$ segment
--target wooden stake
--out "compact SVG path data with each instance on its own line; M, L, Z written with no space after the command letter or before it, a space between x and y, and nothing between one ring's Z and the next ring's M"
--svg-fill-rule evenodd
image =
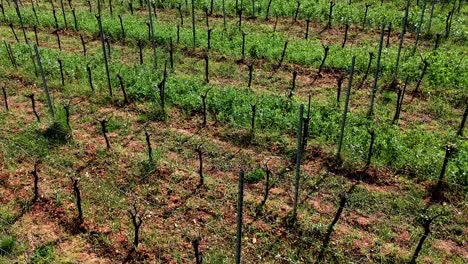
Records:
M467 99L465 103L466 105L465 110L463 115L461 123L459 129L457 133L457 136L462 137L463 135L463 133L464 129L468 114L468 101ZM5 101L6 103L6 100Z
M61 78L61 83L63 87L65 84L64 78L63 67L63 63L61 59L59 58L57 59L59 66Z
M383 22L381 25L381 30L379 43L379 47L377 61L376 68L374 74L374 79L372 91L371 96L370 107L367 116L369 117L373 116L374 112L374 103L375 97L377 90L377 84L379 76L380 70L381 57L382 53L383 46L384 32L385 25Z
M48 105L50 114L54 117L54 110L52 101L47 84L46 77L45 79L45 74L43 69L42 62L39 49L36 44L34 47L35 49L36 54L36 58L38 62L41 75L42 79L43 87L46 94L47 100Z
M303 138L302 134L303 132L303 123L304 119L303 115L304 109L304 105L302 104L300 105L299 114L299 118L298 127L297 134L298 132L297 139L296 161L295 170L295 179L294 200L293 211L292 218L294 222L297 220L297 209L299 193L300 175L300 170L302 154Z
M356 56L353 56L352 59L349 75L349 79L348 84L345 105L342 118L340 133L338 144L337 158L341 160L341 154L342 146L344 135L344 133L346 122L348 110L349 102L351 91L353 79L354 71L355 60Z
M2 86L3 97L4 99L4 104L6 111L9 111L8 101L7 97L7 93L5 87Z
M105 38L102 26L102 23L100 13L100 8L99 10L99 15L96 15L96 16L98 23L100 35L101 44L102 46L102 50L104 61L107 79L107 82L109 91L109 95L112 97L113 94L112 89L111 81L110 77L108 61L105 44Z
M94 87L92 81L92 74L91 69L88 64L86 68L88 75L88 80L90 87L91 91L94 92Z
M65 28L68 28L68 24L67 21L64 7L63 2L63 0L60 0L61 9L65 25Z
M236 243L236 247L235 262L236 264L240 264L241 262L241 249L242 237L243 215L243 203L244 181L244 172L241 168L239 175L238 192L237 217L237 222Z

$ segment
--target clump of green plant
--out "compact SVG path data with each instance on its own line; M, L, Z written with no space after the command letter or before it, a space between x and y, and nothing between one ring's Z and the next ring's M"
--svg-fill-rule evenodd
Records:
M147 178L155 172L157 171L157 164L153 161L144 160L144 161L139 162L137 165L137 175L139 175L140 180L144 181L148 179Z
M255 169L254 169L246 175L245 180L246 183L253 184L257 183L266 177L266 175L265 171L261 168L257 168Z
M58 121L54 121L48 128L43 131L43 136L53 143L66 143L71 137L71 130L65 125Z
M257 44L253 44L248 51L250 56L254 59L262 59L265 57L261 55L262 51L261 50L261 46L260 48Z
M0 256L5 256L11 254L13 251L16 243L16 239L14 237L10 236L5 236L0 238Z
M53 263L54 259L55 259L54 248L52 244L45 244L47 245L42 245L35 250L33 256L31 260L31 263L38 264L44 264Z
M15 220L15 216L13 212L13 209L7 205L8 206L4 206L0 207L0 232L5 230L9 228L9 226L13 224Z
M149 103L149 108L146 114L146 118L149 120L154 121L164 121L169 118L166 112L162 111L159 104L154 102L150 102L152 103Z

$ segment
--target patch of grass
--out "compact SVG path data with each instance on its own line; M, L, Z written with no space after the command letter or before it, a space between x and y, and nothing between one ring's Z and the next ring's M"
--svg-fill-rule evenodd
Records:
M259 182L266 177L266 174L264 170L260 168L256 168L250 172L245 176L245 182L247 183L254 184Z
M54 202L57 206L62 206L64 202L65 197L64 196L60 191L54 191L52 198ZM56 188L55 190L58 190L55 186L51 186Z
M157 162L153 161L145 160L146 161L141 161L141 162L137 164L138 168L138 173L140 180L144 180L156 171L158 166Z
M15 248L16 240L14 237L10 236L3 236L1 237L0 238L0 256L5 256L11 254Z
M57 121L54 121L47 129L43 131L43 136L47 139L52 143L57 144L63 144L67 142L71 137L71 132L69 128L61 122Z
M393 103L395 100L396 102L395 97L395 93L393 92L388 91L384 91L382 94L381 99L382 103L386 105L386 104Z
M50 140L38 129L47 123L17 126L0 133L0 164L4 158L6 166L17 166L22 173L32 157L43 158L41 189L47 184L44 194L69 213L69 204L74 201L63 172L63 167L78 170L84 197L84 210L89 222L103 230L110 225L112 233L125 232L129 219L124 217L128 203L142 199L149 212L141 239L145 250L169 255L181 262L186 262L191 253L178 248L182 238L177 233L161 231L160 221L151 219L164 217L163 228L173 223L205 235L207 242L217 240L215 247L201 248L208 263L227 263L232 255L233 229L234 213L232 209L236 200L236 175L240 166L250 168L245 182L260 184L249 189L245 203L247 215L252 215L256 199L261 192L265 175L258 162L274 155L282 160L272 165L274 190L267 203L262 217L246 227L244 235L245 261L250 262L262 255L262 262L312 262L322 244L321 240L336 210L338 194L347 189L351 183L349 178L326 172L323 177L328 176L319 187L315 165L315 158L334 154L341 118L341 108L336 108L334 87L328 87L322 92L300 79L297 94L289 106L284 99L285 88L290 85L289 64L268 77L281 52L285 38L281 20L278 33L271 34L271 24L258 31L257 22L247 20L243 27L248 34L246 46L247 57L265 58L260 64L254 63L254 89L244 92L247 75L245 65L231 62L239 57L239 28L232 24L221 36L220 19L212 19L213 33L210 78L215 81L208 85L202 82L202 60L181 55L176 61L177 71L169 73L166 112L171 117L171 106L189 120L170 120L166 123L151 124L156 160L163 165L161 170L147 161L146 150L121 146L122 138L133 132L142 139L141 132L131 131L132 114L139 113L138 122L165 120L154 85L161 80L161 63L156 70L145 65L126 65L125 61L136 57L120 55L127 53L135 55L135 40L146 42L145 18L139 14L130 17L124 5L116 12L124 14L127 31L127 43L122 43L117 20L105 18L105 30L113 44L113 62L111 68L113 86L117 90L115 72L122 71L132 104L124 109L109 108L109 102L118 102L106 95L105 73L99 59L89 62L93 70L95 93L89 93L89 88L67 82L66 86L60 87L58 66L55 62L57 55L63 57L67 79L86 84L85 64L89 58L47 48L42 49L47 74L56 99L82 94L92 104L79 115L79 121L71 124L77 135L86 135L56 149L50 149ZM369 143L368 127L377 131L372 166L386 166L406 176L410 172L419 179L429 180L438 175L443 157L443 147L455 130L434 118L453 119L450 102L430 100L433 93L448 94L458 95L452 85L463 87L464 79L457 76L461 70L446 73L439 71L456 64L452 61L443 67L432 67L448 56L442 46L440 51L432 52L431 66L421 88L429 100L404 105L401 127L390 125L396 98L395 91L383 91L377 102L375 120L365 118L371 74L364 91L353 91L348 123L345 132L343 155L345 159L343 167L352 170L361 166L367 156ZM337 228L327 251L326 260L334 263L357 262L366 259L382 263L397 263L406 261L418 240L422 228L412 220L423 204L425 188L411 179L409 188L372 188L373 182L360 185L350 197L338 227L344 222L354 225L354 213L365 218L369 214L369 224L358 222L365 233L359 228ZM309 87L313 96L309 148L314 144L320 146L320 150L305 151L301 199L308 198L300 205L298 232L277 233L284 230L279 221L288 210L292 173L281 172L285 163L295 164L297 109ZM350 57L353 53L357 55L357 74L365 68L367 51L375 49L375 32L368 32L365 44L343 49L332 43L330 57L324 67L334 73L347 69ZM313 36L311 41L301 41L292 36L285 60L306 66L317 66L322 57L321 42ZM83 150L84 140L100 134L100 127L96 125L98 133L88 133L87 125L104 112L125 113L125 117L117 115L108 122L107 130L113 133L112 150ZM463 217L452 207L454 220L450 224L435 222L432 236L436 239L458 236L459 245L463 245ZM467 144L448 164L446 179L466 184ZM206 188L192 192L190 185L197 158L193 148L198 145L203 145L203 158L206 165ZM188 126L191 121L198 121L201 107L200 94L214 86L208 97L208 119L217 123L195 133ZM28 53L23 44L13 44L13 50L23 69L17 69L32 84L36 82L29 63ZM324 19L329 0L317 0L318 5L304 1L299 17L306 15L320 21ZM61 257L49 243L34 251L33 263L62 263ZM174 37L172 16L169 29L165 10L160 8L157 44L163 49L169 37ZM77 5L81 32L96 37L96 22L85 6ZM399 15L381 16L377 10L387 10L387 3L382 7L372 7L369 14L369 24L400 20L401 4L395 4ZM414 81L421 71L419 58L415 56L402 59L402 70ZM39 3L41 22L38 26L42 42L48 42L50 36L40 32L53 26L52 14ZM114 236L105 231L97 236L94 249L119 250ZM392 47L384 50L382 66L382 83L388 81L396 47L392 42ZM429 244L421 257L430 262L454 261L452 256L443 256ZM374 246L369 253L365 247L360 251L353 248L354 242L368 236L385 246ZM342 15L360 7L350 6L345 10L338 4L335 18L360 22L361 14ZM190 43L191 33L187 25L181 30L181 43L175 46L182 50ZM258 105L254 141L249 136L252 104ZM296 6L291 1L279 10L272 9L272 14L290 14ZM409 243L401 243L395 239L403 229L414 236ZM75 35L64 34L64 43L74 47L80 45ZM12 115L0 115L0 122L6 128L15 123ZM99 55L94 46L100 42L89 40L88 45L91 56ZM8 7L7 18L16 24L15 9ZM25 12L26 25L31 26L34 18L28 8ZM204 48L204 26L197 33ZM261 241L255 245L249 243L254 233ZM414 30L414 21L419 16L411 15L410 30ZM191 225L191 220L204 223L201 228ZM390 187L401 187L399 182L389 180ZM177 129L183 121L188 121L182 132ZM421 113L430 121L426 123L419 121ZM16 144L26 149L25 154L16 149ZM235 12L231 1L227 13ZM40 101L44 107L45 97L40 93ZM17 206L22 202L20 198L11 205ZM455 52L453 60L458 61L459 52ZM429 84L442 88L449 87L443 92ZM127 52L119 44L129 45ZM13 228L7 219L5 228ZM418 121L407 125L406 119ZM138 181L140 176L152 181ZM0 31L10 34L5 26Z
M48 156L49 152L48 141L43 137L35 124L34 125L28 126L23 130L18 132L14 135L9 135L0 134L0 146L1 144L5 161L8 164L15 164L17 159L21 159L25 156L31 158L38 157L36 158Z
M226 256L227 256L226 252L217 251L213 250L214 251L207 252L207 257L206 255L207 263L220 264L228 263L227 259L226 261Z
M390 227L385 225L386 226L381 226L377 232L378 237L383 241L387 241L391 239L391 238L395 236L394 232L392 231Z
M110 118L106 125L106 128L108 132L112 132L118 130L128 127L128 125L125 121L120 118L116 117L112 118ZM99 132L100 130L101 129L99 125Z
M433 115L435 118L440 119L447 119L447 118L450 114L451 108L452 108L448 102L447 103L448 98L438 97L440 96L435 96L430 99L432 99L428 109L429 113Z
M163 112L159 103L152 102L150 103L149 104L149 109L145 116L146 116L143 120L159 121L163 121L167 119L169 117L167 116L170 111L170 110L166 108L165 111L167 112Z
M0 230L3 230L7 228L12 224L13 224L15 217L13 213L11 208L8 206L1 206L0 209Z
M31 260L31 263L36 264L44 264L53 263L55 259L54 246L51 244L45 244L47 245L42 245L35 250L33 256Z

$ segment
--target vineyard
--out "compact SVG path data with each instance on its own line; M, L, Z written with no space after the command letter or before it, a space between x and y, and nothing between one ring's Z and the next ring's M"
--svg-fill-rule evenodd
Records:
M466 121L468 114L468 2L461 0L79 0L0 0L0 263L443 263L468 263L468 147Z

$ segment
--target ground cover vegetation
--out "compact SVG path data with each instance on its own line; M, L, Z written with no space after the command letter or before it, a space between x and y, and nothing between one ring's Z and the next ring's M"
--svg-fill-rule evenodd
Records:
M378 1L266 0L46 1L4 0L0 2L0 81L3 109L0 115L0 263L22 262L43 263L113 263L117 262L168 263L240 263L416 262L429 263L463 263L468 260L466 218L468 151L465 124L468 113L467 9L463 0Z

